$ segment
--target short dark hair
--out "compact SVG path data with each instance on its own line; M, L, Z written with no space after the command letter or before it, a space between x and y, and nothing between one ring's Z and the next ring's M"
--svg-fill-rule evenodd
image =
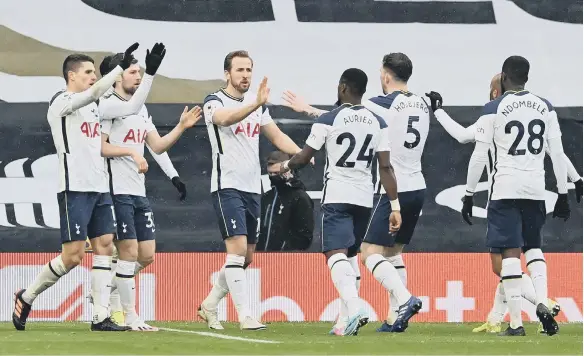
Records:
M68 72L71 71L76 72L81 64L81 63L85 62L89 62L94 63L94 60L90 56L83 54L71 54L65 58L62 69L64 78L67 84L68 82Z
M104 58L99 67L100 72L101 76L104 76L111 72L114 68L120 64L123 58L124 54L122 53L118 53L114 55L110 55ZM139 62L134 58L131 63L132 64L136 64Z
M408 56L402 53L398 52L399 53L392 53L388 54L383 57L383 67L393 73L393 77L397 80L407 83L412 74L413 70L413 65L411 61Z
M226 71L230 71L232 67L232 63L233 59L237 57L244 58L249 58L252 63L252 67L253 65L253 59L250 57L248 52L244 50L237 50L231 52L226 55L224 62L224 70Z
M357 68L351 68L344 71L341 77L340 82L346 84L347 86L353 94L362 97L366 90L368 78L365 72Z
M521 56L511 56L504 61L502 68L502 72L507 76L509 80L515 84L524 85L528 81L528 77L530 65L527 59Z

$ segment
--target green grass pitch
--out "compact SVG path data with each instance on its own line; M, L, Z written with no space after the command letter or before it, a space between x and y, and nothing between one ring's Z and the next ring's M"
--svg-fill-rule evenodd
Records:
M498 337L492 334L472 333L472 328L480 324L428 323L412 323L405 334L375 333L378 322L372 323L360 330L359 335L347 337L328 336L331 323L270 323L267 330L255 332L241 332L237 324L225 323L226 330L222 332L209 331L203 323L155 322L151 324L173 331L109 333L89 332L89 324L68 322L60 323L46 323L28 322L26 332L15 331L11 323L0 323L0 355L12 354L59 355L73 354L78 355L157 355L189 354L198 355L304 355L387 355L391 354L490 355L517 354L528 355L582 355L582 324L560 324L560 333L551 337L537 333L537 323L526 323L527 337ZM213 335L224 335L228 338L219 338Z

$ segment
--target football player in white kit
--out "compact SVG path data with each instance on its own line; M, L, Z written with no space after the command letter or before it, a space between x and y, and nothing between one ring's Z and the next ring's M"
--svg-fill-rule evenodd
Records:
M256 94L248 92L252 80L253 62L246 51L235 51L228 54L224 61L224 72L228 86L205 97L203 108L212 149L213 165L211 184L211 192L220 230L226 246L227 253L225 265L221 268L218 278L209 294L199 307L198 314L213 329L223 329L217 317L217 307L220 300L230 292L237 311L241 330L259 330L266 327L253 317L250 309L245 269L252 261L260 229L261 168L259 158L259 136L262 132L277 149L288 154L296 154L300 149L288 136L283 133L273 121L266 106L270 90L267 85L267 78L263 79Z
M375 175L374 206L361 251L361 258L365 259L372 253L382 254L398 271L403 283L407 286L407 272L402 256L403 247L410 243L424 202L426 184L422 173L421 160L429 130L429 109L423 99L408 91L407 83L412 74L413 66L408 56L402 53L391 53L383 57L381 69L381 84L384 95L372 98L364 102L365 107L382 117L390 128L390 139L391 161L398 183L398 194L401 207L402 225L399 231L389 234L386 228L390 214L390 204L383 188L379 182L379 173ZM384 332L403 331L400 325L394 325L401 305L393 294L389 294L390 306L387 319L377 331Z
M119 294L124 317L123 323L131 327L133 331L158 331L158 328L146 324L136 312L135 274L153 261L155 250L155 226L153 213L146 195L144 174L138 172L130 160L124 157L107 160L110 173L110 185L117 221L116 245L118 252L118 257L114 283ZM99 106L101 121L102 140L107 141L115 145L128 148L143 155L145 143L157 154L162 154L172 147L186 130L194 125L202 116L202 111L198 106L188 111L186 107L176 127L165 136L160 137L144 103L150 90L154 76L167 52L163 44L157 43L146 55L145 63L146 67L143 80L140 74L140 68L136 61L118 77L114 85L114 90L100 99ZM106 57L100 66L101 75L106 75L124 58L121 54ZM112 305L112 314L117 311L119 306Z
M133 58L132 53L139 47L137 42L125 51L119 64L106 76L97 82L93 59L86 55L74 54L67 57L63 64L63 74L67 85L66 89L56 94L50 101L47 116L59 160L59 176L58 201L60 213L60 221L62 253L45 265L33 283L15 294L15 304L12 319L16 330L24 330L27 318L34 300L82 261L85 253L85 241L88 236L93 248L93 265L91 273L91 294L94 302L91 331L127 331L129 327L115 325L108 316L111 276L112 245L115 228L114 209L109 191L105 157L132 157L131 165L138 164L138 171L145 171L147 167L146 161L138 153L122 147L117 147L101 141L99 112L96 102L112 85L120 74L131 65Z
M356 272L348 260L349 251L356 255L366 231L373 203L373 184L371 166L377 154L381 184L386 190L391 210L388 223L385 227L386 231L397 232L402 224L397 189L397 183L389 158L390 144L389 130L383 119L366 108L361 104L363 95L366 91L367 77L363 71L353 68L345 71L341 77L338 87L338 99L339 107L321 115L313 126L310 135L302 152L281 164L280 173L299 168L307 164L314 154L324 146L326 150L327 164L325 169L323 195L321 204L322 222L321 234L323 249L333 282L347 310L348 321L341 327L335 328L329 333L336 335L356 335L359 329L367 323L368 317L362 308L362 302L359 297L356 282ZM374 251L362 260L378 282L389 292L395 295L402 307L395 324L402 331L407 327L408 321L421 307L421 301L410 294L403 284L395 267L381 254Z
M390 128L391 163L396 175L403 222L400 230L394 233L388 232L387 227L391 211L390 203L380 182L377 166L375 164L375 193L372 215L367 228L364 243L361 247L361 256L364 261L372 254L382 254L397 269L403 284L407 286L407 275L401 252L411 239L423 205L426 185L421 170L421 158L429 130L429 109L421 98L407 91L407 83L412 73L413 67L409 58L404 53L392 53L384 56L380 72L381 85L385 95L372 98L363 102L364 106L383 118ZM284 104L298 112L303 112L313 117L318 117L326 112L308 105L297 95L289 91L284 93ZM382 332L403 332L408 324L394 326L401 305L391 293L387 319L378 330ZM347 321L347 309L342 307L333 330L342 329ZM359 269L356 259L357 251L349 251L348 257L360 280Z
M441 95L436 92L431 92L426 94L429 98L431 102L431 106L438 121L451 136L461 143L475 143L475 123L465 128L451 118L442 108L443 100ZM501 324L507 309L506 299L501 281L497 287L494 298L493 306L489 314L486 322L482 325L473 329L473 332L480 332L497 333L501 331ZM576 198L579 203L581 201L582 193L582 179L571 162L568 157L564 154L564 159L567 165L568 177L575 184ZM530 276L522 274L522 297L536 306L536 294L534 284ZM496 100L501 94L501 76L500 73L492 78L490 86L490 100ZM540 262L535 260L540 259L545 261L543 257L543 253L539 247L528 247L524 246L522 249L525 254L531 256L534 262L528 264L528 270L533 268L533 263ZM500 278L502 258L500 253L490 253L493 272ZM548 299L548 305L554 317L560 312L560 306L555 300ZM492 169L491 164L486 164L487 170L487 176L490 182ZM530 274L535 273L536 278L547 278L538 275L538 271L530 271ZM542 324L540 322L540 331L544 332ZM549 153L549 147L546 147L546 153ZM469 209L469 216L472 216L472 211ZM527 253L530 249L533 252ZM538 282L537 287L541 286Z
M529 63L524 57L513 56L506 59L502 67L501 84L503 95L485 105L481 116L475 125L475 149L469 163L465 200L464 204L472 209L472 198L486 162L489 150L493 149L493 170L487 215L487 245L492 253L499 252L502 256L501 278L510 314L510 325L500 336L525 336L521 314L521 286L522 274L520 258L522 247L541 247L541 230L545 221L545 194L544 147L548 146L558 187L558 198L552 215L566 220L571 216L567 196L566 167L557 115L552 105L548 101L529 92L524 87L528 79ZM558 326L548 306L546 267L543 255L531 256L529 250L525 253L536 289L536 313L546 333L552 335L558 332ZM463 216L467 221L469 208L463 209Z

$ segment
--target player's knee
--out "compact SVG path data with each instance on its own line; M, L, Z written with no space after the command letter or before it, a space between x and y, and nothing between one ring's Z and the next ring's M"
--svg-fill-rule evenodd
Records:
M123 240L119 241L117 247L118 255L120 260L129 261L137 261L139 257L138 244L136 240L127 239L129 240Z
M99 255L113 256L113 235L109 234L91 239L94 254ZM121 256L121 251L119 251L119 252Z
M70 270L74 268L80 264L83 259L85 252L83 251L75 251L77 252L67 253L62 253L61 257L63 264L67 270Z
M492 269L493 273L500 277L501 273L501 264L493 263L492 264Z
M240 256L246 256L248 247L247 244L247 240L246 236L235 236L225 239L225 242L227 253Z
M140 265L144 268L145 268L150 265L154 262L154 257L153 255L151 256L144 256L139 258L138 261Z

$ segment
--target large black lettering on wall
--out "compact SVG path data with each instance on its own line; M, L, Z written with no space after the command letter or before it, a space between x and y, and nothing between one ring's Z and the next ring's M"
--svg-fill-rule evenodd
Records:
M183 22L244 22L273 21L274 17L271 0L184 0L180 1L164 0L81 0L86 4L100 11L114 15L128 18L160 21Z
M473 24L496 24L496 16L491 0L466 2L450 1L394 1L372 0L294 0L297 17L299 22L400 23ZM272 0L186 0L178 1L156 0L81 0L86 4L105 13L128 18L160 21L183 22L254 22L275 20L272 4ZM553 21L571 23L582 23L582 2L578 0L510 0L523 10L532 16Z
M583 5L581 0L511 0L519 7L531 15L543 19L568 23L577 23L582 24L583 20Z
M404 1L396 2L368 0L295 0L298 20L302 22L347 22L370 23L438 23L481 24L495 23L495 16L491 1L461 2L430 1L426 2L414 1Z

